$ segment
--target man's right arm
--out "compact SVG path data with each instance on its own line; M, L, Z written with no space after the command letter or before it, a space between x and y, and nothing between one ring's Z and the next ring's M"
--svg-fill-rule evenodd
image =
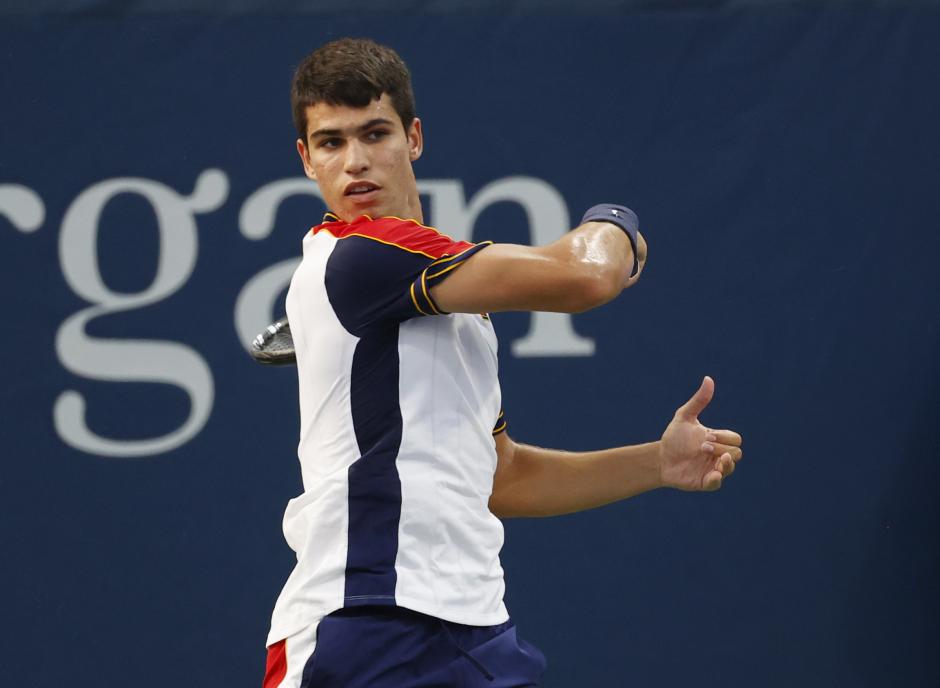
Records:
M523 310L528 311L581 312L605 304L638 280L646 258L646 244L641 235L637 236L637 259L640 269L630 278L634 263L633 245L625 232L611 222L587 222L551 244L541 247L510 244L495 244L473 255L447 279L431 287L431 296L442 311L473 313Z
M553 516L591 509L661 487L671 487L687 491L711 491L719 489L743 456L741 435L731 429L708 429L698 419L713 397L715 386L711 378L705 376L699 388L687 402L679 407L659 440L645 444L574 453L516 443L504 431L495 436L497 463L489 508L499 518Z

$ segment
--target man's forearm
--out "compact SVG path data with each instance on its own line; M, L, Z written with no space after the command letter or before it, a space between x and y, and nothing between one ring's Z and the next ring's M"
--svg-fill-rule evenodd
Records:
M606 222L590 222L576 228L549 245L536 247L510 244L496 244L474 254L444 280L430 286L430 293L441 311L471 313L513 311L582 312L599 306L616 297L622 289L635 283L639 276L629 277L634 261L634 256L629 237L616 226ZM645 243L640 236L639 240L645 254Z
M593 508L624 499L662 486L659 457L660 442L587 452L567 452L514 443L506 437L511 444L501 455L490 503L490 510L499 517L538 517L565 514Z

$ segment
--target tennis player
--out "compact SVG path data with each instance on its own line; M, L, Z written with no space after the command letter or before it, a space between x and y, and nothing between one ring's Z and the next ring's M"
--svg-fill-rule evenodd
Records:
M317 183L330 211L303 239L303 258L288 291L287 307L297 358L301 420L299 451L304 491L287 506L283 530L298 559L273 612L264 688L428 688L432 686L535 687L545 666L542 653L519 637L503 602L502 517L563 514L592 508L664 486L688 490L717 490L742 456L738 433L705 428L697 419L712 397L714 384L709 377L677 412L658 442L585 453L570 453L519 444L507 434L497 375L497 340L487 313L506 310L585 311L608 302L640 279L647 249L635 214L624 206L605 204L589 209L579 226L555 243L543 247L458 241L425 224L412 166L423 151L422 123L416 116L409 71L396 52L367 40L342 39L320 47L298 66L291 89L298 150L306 175Z

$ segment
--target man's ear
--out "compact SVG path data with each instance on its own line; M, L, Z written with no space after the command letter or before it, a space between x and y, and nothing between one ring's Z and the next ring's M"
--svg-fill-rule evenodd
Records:
M423 151L423 137L422 124L420 119L415 116L408 130L409 152L409 157L412 162L416 161L421 155Z
M316 175L314 169L310 160L308 152L303 140L298 138L296 142L297 151L301 158L305 173L306 176L312 180L316 181Z

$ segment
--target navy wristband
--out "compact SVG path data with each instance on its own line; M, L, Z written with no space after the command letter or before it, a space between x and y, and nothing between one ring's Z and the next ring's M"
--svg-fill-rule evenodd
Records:
M637 274L639 267L637 248L638 240L638 217L632 210L622 205L608 204L598 204L587 210L581 220L580 224L602 221L611 223L619 227L628 237L632 246L634 258L634 263L631 278Z

